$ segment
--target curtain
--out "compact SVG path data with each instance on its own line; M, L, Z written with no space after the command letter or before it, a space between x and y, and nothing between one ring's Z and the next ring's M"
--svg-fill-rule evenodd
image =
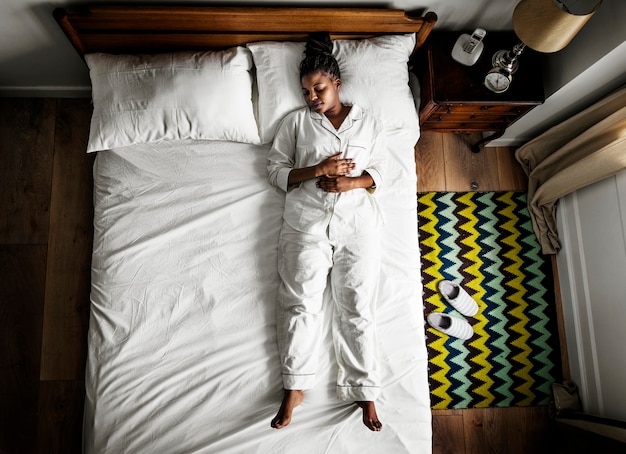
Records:
M545 132L521 147L516 152L516 158L528 176L528 205L534 229L544 254L555 254L560 248L556 228L556 204L559 198L585 186L616 174L626 168L626 85L581 112Z

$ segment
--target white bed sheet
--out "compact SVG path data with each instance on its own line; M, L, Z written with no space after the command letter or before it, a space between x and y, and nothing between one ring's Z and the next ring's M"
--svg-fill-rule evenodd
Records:
M266 147L231 142L181 141L130 147L98 153L94 168L95 227L84 434L85 451L89 453L413 453L431 453L431 419L420 283L413 148L415 133L398 132L391 134L387 186L378 190L385 217L382 240L384 252L377 321L383 387L377 408L384 427L380 433L371 432L361 423L361 411L355 404L338 401L335 396L335 368L329 330L325 338L318 383L295 412L292 424L282 430L271 429L270 423L283 396L275 331L275 298L279 282L276 269L278 235L281 224L284 195L266 181Z

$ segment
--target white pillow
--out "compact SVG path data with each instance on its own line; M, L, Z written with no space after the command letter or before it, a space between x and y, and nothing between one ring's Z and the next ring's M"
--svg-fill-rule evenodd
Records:
M338 61L343 82L340 97L343 102L350 104L355 103L367 110L371 110L380 118L387 129L412 128L418 129L419 123L414 100L409 84L408 60L415 46L415 33L404 35L389 35L360 40L335 40L333 52ZM260 135L263 143L272 142L278 123L287 113L305 105L299 78L299 65L304 55L304 42L259 42L246 44L252 53L256 70L256 79L258 87L258 99L257 104Z
M250 52L245 47L238 47L218 52L182 52L147 55L116 55L99 53L89 54L85 56L89 68L92 85L93 111L87 152L91 152L141 143L181 139L225 140L252 143L260 143L252 102L252 60Z

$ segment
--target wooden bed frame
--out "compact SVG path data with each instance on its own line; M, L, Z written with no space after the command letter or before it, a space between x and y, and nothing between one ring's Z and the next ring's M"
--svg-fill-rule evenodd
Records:
M333 39L345 39L364 38L383 34L416 33L416 49L422 46L438 19L435 13L430 12L422 16L407 15L404 10L348 8L245 7L185 6L88 6L70 10L59 8L54 11L54 17L70 41L81 56L94 52L117 53L152 53L188 50L192 51L222 49L252 42L268 40L293 41L305 41L308 33L322 31L330 32Z

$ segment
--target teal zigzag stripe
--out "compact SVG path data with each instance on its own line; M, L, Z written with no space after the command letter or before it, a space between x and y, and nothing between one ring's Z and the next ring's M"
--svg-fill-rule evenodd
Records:
M532 224L527 210L523 213L527 216L527 220L520 226L520 230L528 232L524 240L527 245L527 253L526 258L529 263L526 269L529 275L528 284L529 290L533 290L529 295L529 300L533 302L533 307L530 312L536 319L533 328L536 333L535 340L532 342L537 345L541 345L547 342L552 334L549 327L550 321L546 316L547 310L547 303L545 297L549 292L545 285L544 273L540 266L546 263L539 259L541 258L540 246L536 238L532 233ZM538 363L544 365L536 370L537 380L538 385L537 392L546 395L550 395L550 381L552 378L552 371L555 366L546 351L541 351L534 357Z
M508 407L513 400L513 396L509 389L510 383L508 377L512 367L507 360L511 352L507 345L508 335L505 328L507 320L504 316L501 305L492 302L502 301L505 293L503 289L504 281L503 277L499 270L502 268L503 264L500 258L501 248L498 242L499 232L497 228L497 208L491 199L492 194L487 193L479 196L479 200L485 205L485 209L481 212L482 217L487 221L481 226L488 236L483 241L493 247L486 254L490 261L490 265L484 270L492 278L486 280L485 285L491 289L487 315L492 319L490 338L490 343L494 351L499 350L500 354L493 355L494 367L493 380L496 385L495 392L501 396L501 402Z
M441 225L438 227L441 231L446 233L447 235L443 237L442 243L447 251L444 255L443 260L450 264L446 270L449 279L456 279L461 277L459 269L461 264L455 258L459 256L460 251L458 244L459 236L457 222L454 213L454 204L452 201L453 193L446 193L439 201L437 208Z

